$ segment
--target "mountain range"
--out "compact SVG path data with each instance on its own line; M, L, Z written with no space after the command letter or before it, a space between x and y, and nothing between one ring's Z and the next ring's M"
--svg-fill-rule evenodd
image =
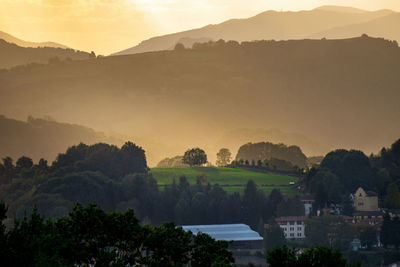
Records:
M113 54L114 55L120 55L172 49L183 38L201 39L198 41L217 40L221 39L228 40L244 41L261 40L279 40L302 39L312 38L315 39L327 38L331 39L356 37L365 34L376 37L382 37L393 40L400 41L400 14L390 10L367 11L349 7L329 6L323 6L309 11L287 12L267 11L246 19L233 19L214 25L208 25L204 27L181 32L154 37L143 41L138 45ZM187 46L191 47L191 43Z
M334 148L354 148L376 153L383 144L390 144L399 137L400 128L399 89L400 49L396 42L365 36L340 40L293 40L289 41L217 42L205 43L193 49L177 50L59 62L0 71L0 113L12 118L23 119L30 115L37 117L49 115L61 121L80 124L106 132L116 132L126 136L142 137L143 142L136 142L147 148L144 142L151 143L152 148L147 150L162 158L183 154L186 149L195 146L201 147L213 155L224 145L232 144L228 137L226 143L218 141L225 133L238 128L256 129L278 129L286 133L298 133L315 142L306 147L295 140L267 140L275 133L266 131L262 132L266 140L262 140L259 134L248 133L248 140L240 139L239 145L247 142L262 141L284 142L290 145L301 145L308 156L321 155ZM230 146L233 154L236 147Z
M0 39L2 39L9 43L12 43L17 45L21 47L33 47L31 48L44 47L62 48L64 49L69 48L66 46L58 43L52 42L35 42L25 41L15 37L7 33L0 31Z

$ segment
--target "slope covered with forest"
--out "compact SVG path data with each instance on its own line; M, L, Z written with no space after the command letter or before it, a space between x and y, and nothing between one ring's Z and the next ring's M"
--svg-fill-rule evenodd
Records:
M0 115L0 158L8 156L13 158L17 158L29 155L35 162L42 158L49 160L54 160L59 152L64 150L70 146L78 144L82 142L90 144L100 142L107 142L118 143L116 140L108 137L104 134L83 126L58 122L48 119L36 119L30 116L27 121L22 121L10 119Z
M208 150L211 143L227 130L241 128L276 128L286 132L300 133L329 147L359 148L368 153L377 151L382 144L391 144L397 137L400 129L399 90L400 49L395 42L363 36L358 38L337 40L265 41L239 43L233 42L221 42L199 45L194 49L167 51L66 62L51 65L37 66L0 72L0 113L16 118L25 118L29 115L37 116L50 115L61 121L71 121L97 129L110 130L131 136L143 136L171 145L170 156L182 154L184 149L196 145ZM319 156L329 151L318 151Z
M31 63L55 63L61 60L68 60L87 59L95 55L80 51L76 51L72 49L68 49L51 47L21 47L15 44L7 42L0 38L0 68L8 68L13 67L19 65L23 65Z

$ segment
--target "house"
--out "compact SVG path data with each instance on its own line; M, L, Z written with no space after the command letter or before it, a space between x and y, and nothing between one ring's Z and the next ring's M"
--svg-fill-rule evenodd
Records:
M313 203L314 203L314 199L311 194L305 194L301 196L300 199L304 206L305 210L305 216L309 216L310 212L311 214Z
M217 240L223 240L232 242L230 246L231 249L264 249L264 243L263 238L256 232L252 230L248 225L244 224L215 224L213 225L194 225L182 226L184 231L190 231L194 234L201 232L209 235L213 238Z
M359 187L355 193L354 196L354 207L356 211L378 211L378 196L375 192L371 191L364 191L364 189L360 187Z
M307 218L308 217L302 216L292 216L290 217L282 217L276 218L276 221L283 230L285 238L288 239L304 239L305 237L305 222Z

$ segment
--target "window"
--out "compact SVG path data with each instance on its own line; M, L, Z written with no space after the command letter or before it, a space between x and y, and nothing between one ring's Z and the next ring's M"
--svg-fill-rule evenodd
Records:
M297 224L300 225L302 224L302 221L297 221Z
M285 232L284 236L287 237L287 234Z
M290 225L294 225L294 222L292 221L291 220Z
M294 231L294 227L290 227L290 231Z
M300 237L303 235L301 233L297 233L297 236Z
M300 231L303 229L301 227L297 227L297 230Z
M283 231L287 231L287 228L286 227L282 228L285 230Z
M359 197L362 197L362 193L361 194L360 192Z
M290 237L294 237L294 233L290 233Z

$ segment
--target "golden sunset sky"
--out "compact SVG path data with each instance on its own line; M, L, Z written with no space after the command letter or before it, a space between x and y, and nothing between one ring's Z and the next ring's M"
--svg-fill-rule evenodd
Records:
M400 0L0 0L0 30L27 41L54 41L68 46L72 48L88 51L93 50L97 53L106 55L136 45L141 41L157 35L171 33L212 24L216 24L231 18L246 18L267 10L288 11L308 10L323 5L332 5L351 6L368 10L389 9L400 11Z

